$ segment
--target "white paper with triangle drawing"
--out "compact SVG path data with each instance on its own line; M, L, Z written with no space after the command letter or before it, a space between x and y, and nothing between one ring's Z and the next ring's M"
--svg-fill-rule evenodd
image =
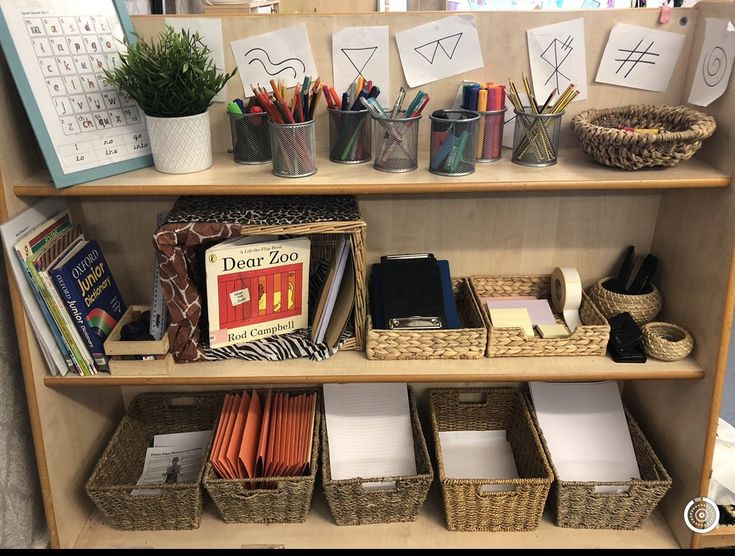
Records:
M389 106L391 99L389 65L389 28L385 26L366 26L364 27L351 27L340 29L332 34L332 51L334 82L335 89L340 94L348 89L351 84L357 80L360 75L379 87L380 93L377 99L384 106Z
M406 81L410 88L479 68L484 66L483 58L474 16L470 15L456 15L437 20L396 34L396 41Z

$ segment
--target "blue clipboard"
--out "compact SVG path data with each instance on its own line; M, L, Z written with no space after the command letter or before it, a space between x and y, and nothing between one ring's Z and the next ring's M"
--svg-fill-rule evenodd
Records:
M50 174L56 188L64 188L77 184L146 167L153 165L153 160L150 154L123 161L106 164L93 168L71 173L64 173L36 101L15 45L10 33L4 14L0 9L0 44L6 58L20 96L41 150ZM125 35L131 43L135 41L134 28L126 7L124 0L105 0L112 2ZM0 7L4 3L0 0ZM68 0L69 4L75 0Z

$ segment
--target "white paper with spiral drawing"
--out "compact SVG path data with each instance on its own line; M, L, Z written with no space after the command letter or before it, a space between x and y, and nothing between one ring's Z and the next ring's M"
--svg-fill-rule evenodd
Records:
M726 91L732 71L735 54L735 27L729 20L716 18L706 18L705 35L689 97L687 102L700 106L707 106L721 96Z
M289 88L303 82L305 75L316 80L318 74L312 53L308 34L304 23L293 27L254 36L231 42L232 49L246 96L253 96L251 85L261 84L270 90L269 83L271 79L284 80Z

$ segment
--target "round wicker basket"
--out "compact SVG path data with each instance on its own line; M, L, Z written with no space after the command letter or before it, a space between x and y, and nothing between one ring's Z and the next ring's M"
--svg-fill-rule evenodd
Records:
M663 301L660 291L652 284L652 291L645 294L634 295L617 293L606 289L604 285L612 277L605 277L594 284L589 291L589 295L593 302L604 316L608 318L624 312L629 312L637 324L641 325L653 321L662 309Z
M656 359L664 361L673 361L685 358L690 354L694 346L694 340L690 333L683 328L674 324L663 322L651 322L646 324L642 327L643 337L643 346L646 354Z
M581 149L602 164L629 170L658 166L673 166L682 160L688 160L701 146L701 142L712 135L716 127L714 118L696 110L680 106L631 105L598 110L590 108L574 117L571 124L581 143ZM625 130L619 128L659 129L664 131L655 134Z

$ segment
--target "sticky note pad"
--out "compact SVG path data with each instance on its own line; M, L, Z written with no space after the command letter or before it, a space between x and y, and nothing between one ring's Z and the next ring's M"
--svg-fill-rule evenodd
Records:
M525 308L501 308L499 309L489 309L490 316L493 326L497 328L522 328L528 337L534 337L534 331L528 310Z
M568 330L561 324L547 325L540 324L536 326L542 338L561 338L569 336Z

